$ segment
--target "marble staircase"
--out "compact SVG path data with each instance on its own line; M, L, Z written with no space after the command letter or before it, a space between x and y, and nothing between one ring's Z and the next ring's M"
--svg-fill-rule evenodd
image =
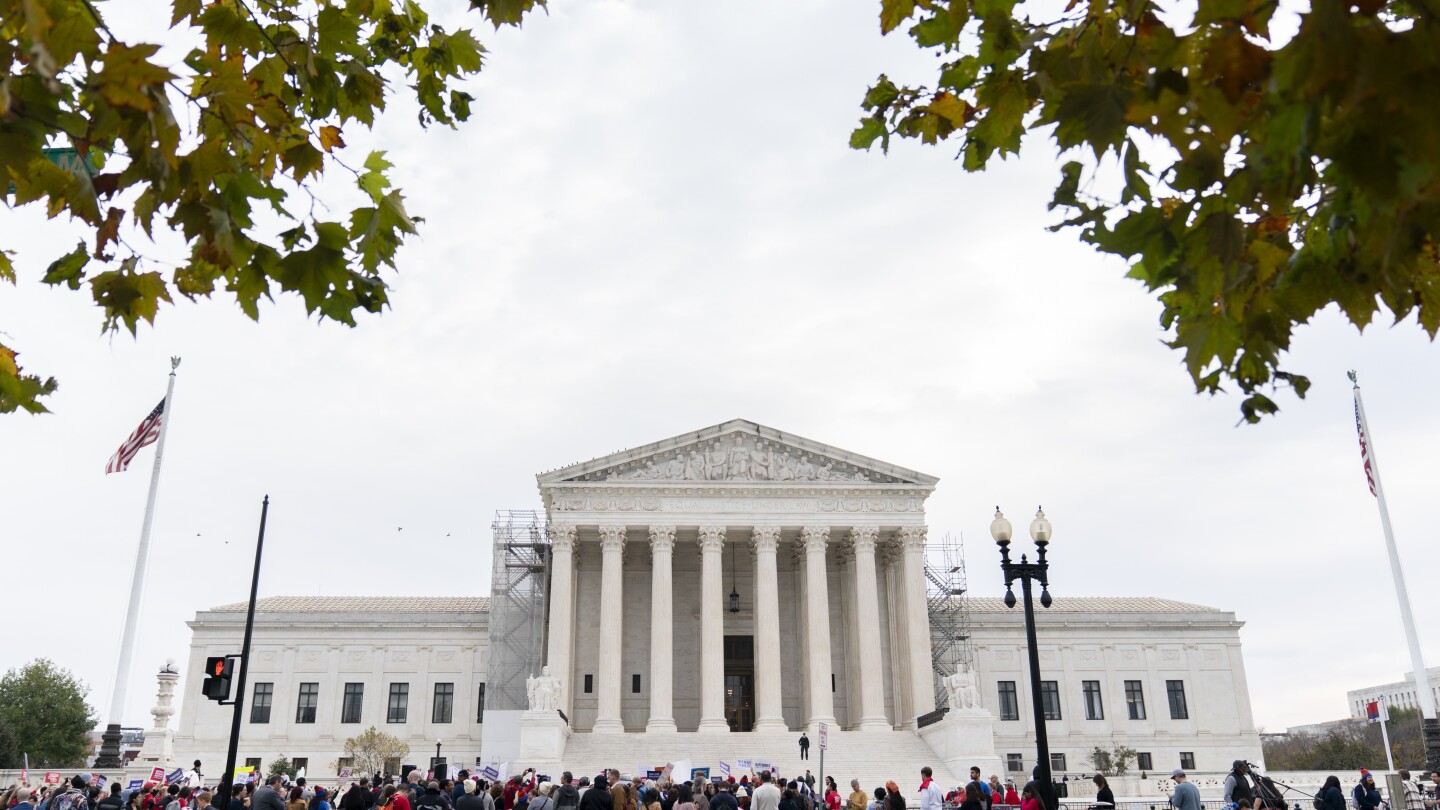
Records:
M616 767L624 776L632 775L641 764L657 767L669 761L690 760L694 767L710 767L712 774L718 773L718 761L727 761L734 769L737 757L770 762L788 779L809 769L820 779L820 753L815 734L810 735L812 743L808 761L799 759L798 731L707 734L688 732L614 735L577 732L569 738L563 761L577 779L584 774L592 777L607 768ZM844 797L850 792L849 781L856 777L868 793L892 778L907 797L913 797L920 781L920 767L930 764L940 785L946 790L960 783L957 774L947 773L925 740L912 731L830 731L829 748L825 756L825 774L834 775Z

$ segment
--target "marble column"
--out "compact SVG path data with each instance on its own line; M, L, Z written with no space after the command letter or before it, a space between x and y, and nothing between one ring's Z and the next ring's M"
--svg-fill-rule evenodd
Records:
M675 732L677 728L673 716L673 599L672 566L675 531L675 526L650 526L649 533L652 556L652 579L651 592L652 608L650 650L651 654L650 713L646 728L646 732Z
M931 642L924 567L924 553L927 530L925 526L901 527L898 538L901 545L904 583L904 617L909 629L909 639L906 649L909 655L909 672L911 679L912 711L916 717L935 710L935 693Z
M808 678L810 689L810 703L806 724L812 727L819 723L835 724L833 692L831 686L832 661L831 654L828 588L826 566L826 549L829 537L829 528L824 526L811 526L801 529L801 537L805 552L807 604Z
M755 655L756 715L753 727L754 731L785 731L787 727L782 714L780 627L777 562L777 551L781 533L780 526L755 526L752 535L752 542L755 552Z
M848 535L835 545L832 554L839 575L838 579L839 591L841 660L843 664L843 712L838 697L836 706L837 718L842 729L848 730L858 727L860 698L858 692L859 678L857 671L861 665L858 626L853 596L855 592L855 574L853 544Z
M904 588L900 549L894 544L887 544L879 549L878 555L884 569L890 649L891 680L894 720L894 727L898 729L915 729L915 715L912 709L912 695L908 654L909 640L908 627L904 617Z
M623 525L605 525L599 527L602 564L597 677L597 716L592 730L598 733L624 733L624 727L621 715L623 558L627 528Z
M862 664L858 669L859 708L850 715L859 717L857 727L862 730L887 730L891 728L885 714L882 672L863 664L882 650L875 551L878 539L878 527L853 527L850 534L854 558L854 578L855 588L853 598L860 660Z
M558 704L568 717L572 716L570 698L573 693L574 596L575 584L574 549L578 527L568 523L552 523L549 527L551 542L551 574L548 639L546 663L551 669L551 674L560 680L560 695Z
M702 554L701 583L701 718L697 730L702 733L728 733L730 728L725 716L724 695L724 606L722 557L726 528L722 526L706 526L699 529L699 543Z

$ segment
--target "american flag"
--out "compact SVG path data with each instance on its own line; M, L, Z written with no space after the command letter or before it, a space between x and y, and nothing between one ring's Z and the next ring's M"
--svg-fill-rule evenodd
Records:
M1357 397L1356 404L1357 431L1359 438L1363 466L1370 492L1373 496L1377 496L1375 483L1372 471L1372 460L1369 453L1369 441L1360 414L1360 405Z
M135 430L122 444L108 461L106 468L107 474L126 470L136 454L144 447L155 442L159 436L166 401L162 399L159 403L146 417Z

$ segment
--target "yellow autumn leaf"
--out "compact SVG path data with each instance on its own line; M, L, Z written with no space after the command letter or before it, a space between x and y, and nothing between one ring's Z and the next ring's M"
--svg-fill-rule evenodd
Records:
M319 133L321 146L326 153L330 153L335 148L342 148L346 145L341 136L341 128L334 126L326 125L320 127Z

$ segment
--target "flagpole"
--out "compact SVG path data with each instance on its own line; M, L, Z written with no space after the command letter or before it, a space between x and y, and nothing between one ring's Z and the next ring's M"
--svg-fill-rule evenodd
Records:
M96 767L111 768L125 766L120 751L121 727L132 660L135 635L147 565L151 531L158 490L161 466L167 435L173 412L171 408L179 357L172 357L168 382L140 538L136 555L114 686L112 691L109 723L102 737L102 746L95 763Z
M1435 698L1430 686L1417 634L1410 600L1394 537L1378 464L1378 457L1373 436L1369 428L1355 371L1351 370L1347 374L1353 385L1355 407L1361 433L1362 452L1368 453L1367 461L1379 509L1396 594L1402 618L1415 677L1416 693L1421 712L1429 768L1440 767L1440 726L1437 722Z

